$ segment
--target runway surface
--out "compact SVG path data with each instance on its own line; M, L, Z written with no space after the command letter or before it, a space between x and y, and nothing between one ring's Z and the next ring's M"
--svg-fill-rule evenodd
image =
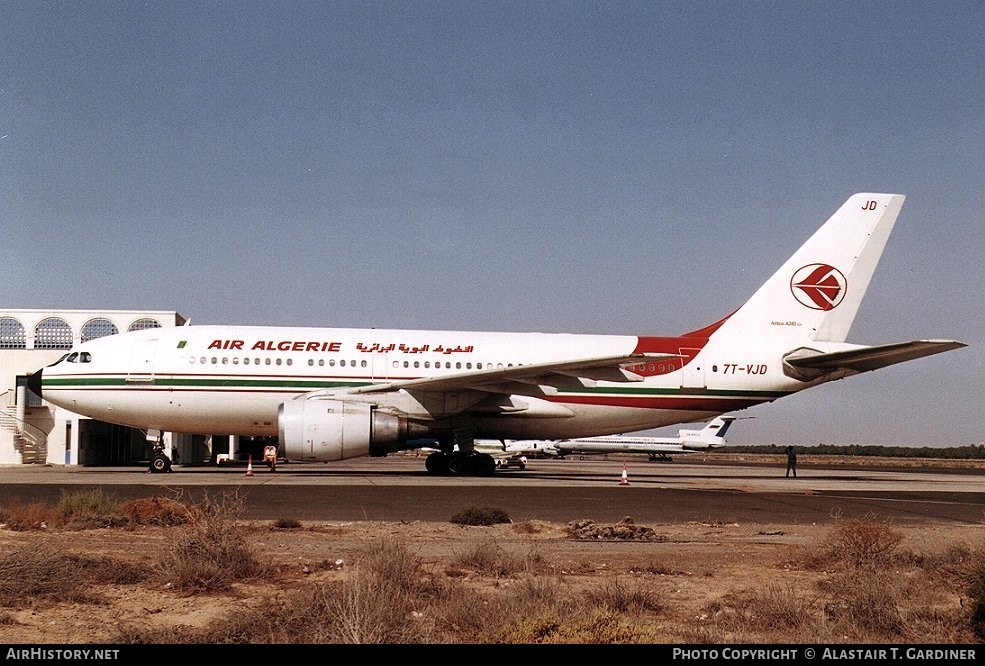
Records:
M943 470L799 467L798 478L784 478L785 466L746 463L706 464L676 461L664 463L635 459L624 461L609 459L533 459L525 469L500 470L492 477L432 477L425 472L423 458L397 456L385 458L364 458L325 464L280 464L274 472L262 466L175 465L171 473L152 474L143 467L82 467L0 466L0 505L38 501L55 504L63 493L96 488L120 500L160 495L197 501L206 493L238 492L244 501L244 519L269 520L288 518L306 521L446 521L466 507L489 506L505 510L514 521L537 520L561 523L585 518L608 524L628 516L641 524L688 522L829 523L840 517L872 515L901 524L985 524L985 470Z

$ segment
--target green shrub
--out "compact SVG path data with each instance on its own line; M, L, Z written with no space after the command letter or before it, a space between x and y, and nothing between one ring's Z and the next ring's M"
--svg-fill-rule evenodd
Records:
M55 508L56 512L61 516L66 524L83 527L90 526L110 526L124 524L127 520L121 510L118 500L108 495L98 488L78 491L70 493L63 493Z

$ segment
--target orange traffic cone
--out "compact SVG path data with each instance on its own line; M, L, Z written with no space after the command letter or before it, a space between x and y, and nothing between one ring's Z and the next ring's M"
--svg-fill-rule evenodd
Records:
M252 466L252 456L251 453L248 457L248 464L246 474L246 476L253 476L254 474Z
M621 476L620 485L629 485L627 470L626 463L624 459L624 463Z

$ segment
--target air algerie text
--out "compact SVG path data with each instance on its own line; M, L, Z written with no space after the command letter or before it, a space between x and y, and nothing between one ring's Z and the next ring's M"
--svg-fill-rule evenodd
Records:
M298 341L284 340L280 341L264 340L258 340L248 349L252 350L275 351L320 352L336 352L341 351L342 342L316 341ZM207 349L238 350L244 350L246 342L242 340L227 340L217 339L208 345Z

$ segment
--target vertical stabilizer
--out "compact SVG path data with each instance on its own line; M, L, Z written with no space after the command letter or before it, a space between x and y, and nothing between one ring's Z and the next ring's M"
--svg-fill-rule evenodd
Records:
M700 430L682 429L678 431L678 444L687 450L706 450L725 443L725 435L731 425L738 417L730 416L719 416L709 422Z
M701 436L705 439L713 441L717 440L720 441L724 440L725 435L728 430L735 419L730 417L717 417L706 426L701 432Z
M874 271L906 197L898 194L860 193L854 195L741 307L715 333L714 338L739 336L746 339L804 342L813 340L836 342L845 341Z

